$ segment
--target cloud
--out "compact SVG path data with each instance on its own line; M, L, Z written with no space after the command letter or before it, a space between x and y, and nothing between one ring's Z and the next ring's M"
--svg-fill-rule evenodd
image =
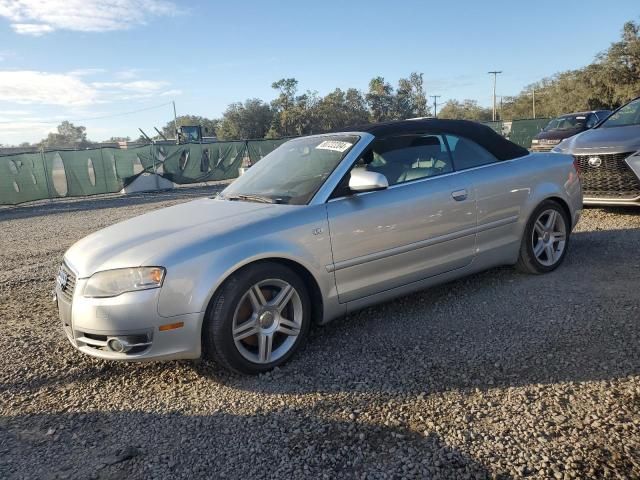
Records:
M15 52L8 50L0 50L0 62L4 61L11 57L13 57L15 56Z
M100 32L122 30L139 25L145 25L150 17L170 16L178 12L178 7L173 3L166 0L0 0L0 16L8 19L11 23L12 28L19 34L38 36L58 30L65 30L89 32Z
M168 96L175 96L182 95L182 90L178 89L172 89L163 92L158 95L159 96L165 97Z
M169 82L164 81L135 80L137 81L125 82L95 82L91 84L94 87L100 89L107 89L128 91L140 93L152 93L160 90L169 85Z
M68 75L75 76L91 76L106 72L106 70L102 68L83 68L74 70L68 72Z
M139 77L141 70L136 68L131 68L123 70L122 70L115 73L113 76L119 80L131 80Z
M26 110L0 110L0 116L24 116L29 115L32 113L30 111Z
M47 33L53 32L55 30L52 26L45 24L18 23L17 23L10 25L16 33L20 34L36 36L41 36Z
M98 101L98 93L94 88L72 75L41 72L37 71L0 71L0 101L12 102L19 104L45 104L70 106L91 104Z
M108 75L107 70L96 68L79 69L66 73L53 73L34 71L0 71L0 101L9 102L15 104L29 104L60 105L70 107L78 107L127 100L181 95L182 91L175 89L170 89L171 84L167 81L155 80L138 80L126 82L117 81L91 82L84 81L84 77L99 74Z
M44 123L37 121L13 121L5 123L0 122L0 134L3 139L7 139L15 144L25 141L34 142L48 135L48 133L56 130L55 125Z

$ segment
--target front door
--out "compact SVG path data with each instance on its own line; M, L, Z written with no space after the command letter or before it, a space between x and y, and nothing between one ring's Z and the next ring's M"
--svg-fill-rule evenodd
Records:
M476 211L473 185L460 185L457 180L446 144L441 136L424 134L389 138L376 141L353 168L363 168L385 174L390 185L388 189L333 198L327 204L327 208L334 262L333 267L340 303L348 302L468 265L473 260L475 243Z

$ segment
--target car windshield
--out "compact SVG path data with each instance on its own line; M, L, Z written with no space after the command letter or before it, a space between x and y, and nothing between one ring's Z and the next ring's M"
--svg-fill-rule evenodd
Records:
M640 124L640 99L636 99L621 108L606 119L599 127L600 128L620 127L623 126L636 125Z
M327 135L315 137L307 137L290 140L263 158L224 190L220 196L228 200L252 201L270 203L279 203L300 205L308 203L327 178L359 139L359 136L343 135Z
M586 115L582 114L583 115L570 115L558 117L551 120L544 129L544 131L565 130L575 129L579 129L584 128L586 121Z

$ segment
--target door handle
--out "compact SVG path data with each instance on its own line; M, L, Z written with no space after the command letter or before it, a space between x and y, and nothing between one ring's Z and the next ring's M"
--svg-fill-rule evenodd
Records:
M452 192L451 195L454 200L459 201L464 201L467 197L467 190L465 189L460 189L462 190L457 190Z

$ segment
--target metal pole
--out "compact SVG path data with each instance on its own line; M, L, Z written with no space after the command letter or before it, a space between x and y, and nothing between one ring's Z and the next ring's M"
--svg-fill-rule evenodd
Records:
M533 117L535 120L536 116L535 97L535 89L533 89Z
M174 114L174 128L176 139L176 144L179 144L178 133L177 121L177 117L176 110L175 101L172 101Z
M497 77L494 73L493 92L493 117L492 119L495 123L496 119L496 77Z
M430 95L431 98L433 98L434 106L434 117L437 118L437 98L439 98L442 96L440 95Z
M501 71L491 71L487 73L494 75L493 90L493 116L492 114L493 121L496 121L496 88L497 74L499 74L503 72Z

